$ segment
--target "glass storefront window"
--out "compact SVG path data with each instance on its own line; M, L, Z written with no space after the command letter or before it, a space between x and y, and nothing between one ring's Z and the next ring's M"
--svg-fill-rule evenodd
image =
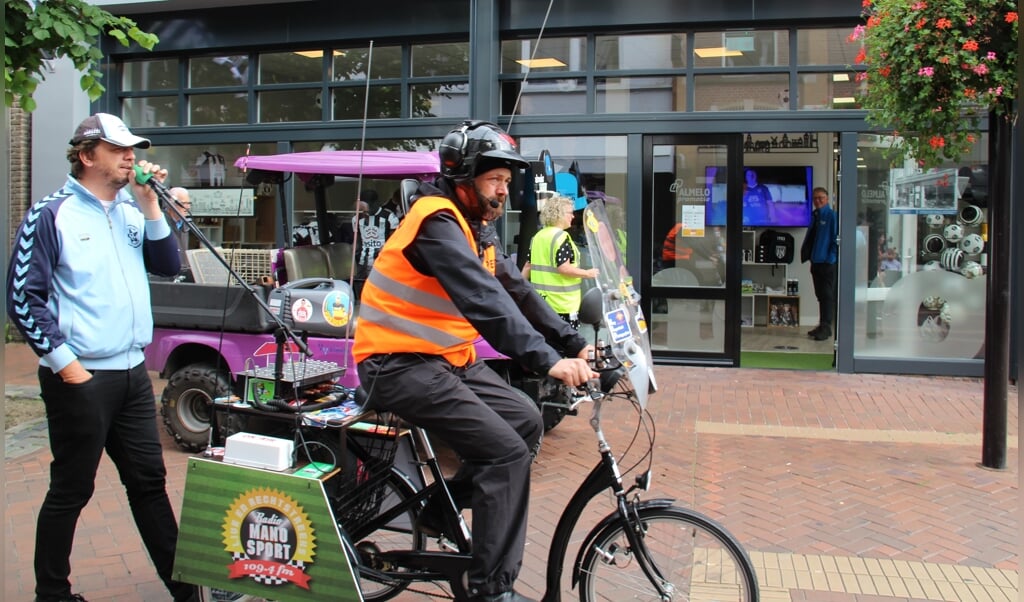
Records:
M578 181L574 175L569 173L569 167L575 162L578 166L586 196L586 200L577 200L578 210L590 199L603 198L611 225L615 230L623 257L627 262L630 249L626 239L626 205L628 201L626 194L626 154L627 138L623 136L582 136L578 137L525 137L520 140L521 155L530 160L538 160L542 150L548 150L555 164L556 188L561 193L575 198L577 194L576 186ZM519 211L507 211L505 229L502 239L510 256L519 249L514 235L519 232ZM585 261L580 264L589 267L589 258L586 248L587 243L581 220L576 218L569 230ZM522 242L528 246L529 241Z
M219 93L217 94L197 94L189 96L189 125L240 124L248 123L248 95L244 93Z
M260 123L277 122L306 121L320 121L322 114L321 108L322 100L322 94L320 88L308 88L310 89L262 91L258 93L259 105L259 119Z
M469 50L468 43L445 43L441 44L425 44L413 45L411 49L411 77L467 76L469 72Z
M194 57L189 60L189 84L191 88L236 86L248 85L249 59L247 55L226 55L224 56L210 56Z
M552 80L548 79L529 81L525 83L518 80L502 82L502 114L512 114L514 107L517 114L532 115L555 114L579 114L586 113L586 80L582 78Z
M341 49L334 52L332 73L335 81L365 80L368 72L371 79L381 79L400 78L402 74L402 50L400 46L375 46L372 50L372 55L369 47Z
M323 81L323 52L319 50L274 53L263 53L259 55L259 84L303 83Z
M797 108L803 110L850 109L860 109L859 93L863 86L863 82L856 82L856 72L844 71L828 73L802 73L797 76L798 85L797 102Z
M173 96L143 97L125 98L122 103L122 117L126 124L131 128L161 127L180 126L178 111L178 95Z
M789 47L789 30L759 30L750 31L698 32L694 36L693 63L696 68L729 68L786 66L790 64Z
M958 164L950 164L922 172L912 160L893 168L884 153L892 141L886 137L863 133L858 140L858 208L855 325L855 358L935 359L978 359L983 357L987 264L987 136L978 142L973 153Z
M426 84L410 86L411 117L449 117L454 119L463 118L469 114L469 83L459 84Z
M685 68L687 64L686 35L682 33L669 34L621 35L606 36L602 35L595 36L595 70L629 70Z
M694 78L694 111L745 111L788 110L790 102L789 97L789 76L784 73L761 73L738 75L699 75Z
M506 40L501 43L501 73L506 74L524 73L528 70L532 73L546 73L564 71L579 71L586 68L587 45L587 37L569 37L565 38L543 38L539 43L535 40Z
M369 89L369 101L368 106L363 103L366 96L366 88L360 85L334 89L332 94L334 101L332 115L334 120L344 120L363 119L365 110L369 111L366 116L370 119L396 118L401 116L401 87L397 85L371 85Z
M595 113L621 113L686 111L686 77L649 77L598 77L594 79L595 93Z
M127 61L123 65L122 89L127 92L136 91L148 91L173 90L179 87L178 66L178 58L141 61Z
M853 65L860 46L847 41L852 28L821 28L819 29L803 29L797 31L797 65Z

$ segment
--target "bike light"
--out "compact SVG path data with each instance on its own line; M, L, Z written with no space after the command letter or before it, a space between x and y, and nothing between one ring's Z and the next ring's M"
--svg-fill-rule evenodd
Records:
M652 483L652 474L650 468L635 477L636 485L639 488L645 491L649 491L650 487Z

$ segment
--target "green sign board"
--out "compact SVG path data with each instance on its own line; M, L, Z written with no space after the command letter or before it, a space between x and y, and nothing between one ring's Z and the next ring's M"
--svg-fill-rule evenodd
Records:
M316 478L227 464L215 459L189 459L174 569L176 580L285 602L300 601L362 601L357 579L343 549L340 535L321 481Z

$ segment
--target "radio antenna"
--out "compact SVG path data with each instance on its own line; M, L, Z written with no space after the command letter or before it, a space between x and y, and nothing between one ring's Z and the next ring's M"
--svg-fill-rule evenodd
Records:
M351 289L354 290L354 278L359 251L355 243L359 238L359 224L361 212L360 207L362 191L365 151L365 146L371 78L372 73L373 51L374 41L370 40L368 50L366 70L366 80L364 96L364 103L359 150L359 172L357 180L356 210L353 222L353 241L350 265L350 272L348 281ZM351 342L351 336L352 320L350 319L346 325L345 339ZM349 353L344 355L344 368L347 373ZM354 307L355 300L350 298L350 302Z
M506 131L511 134L512 123L517 113L521 98L524 89L531 70L531 66L537 54L550 14L554 0L549 0L549 4L539 31L537 39L532 50L530 59L526 65L526 70L524 74L508 124Z

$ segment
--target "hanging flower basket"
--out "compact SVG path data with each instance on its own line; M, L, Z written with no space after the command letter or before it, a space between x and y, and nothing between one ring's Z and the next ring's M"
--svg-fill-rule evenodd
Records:
M946 160L957 161L971 150L978 136L982 116L1011 119L1016 84L1018 17L1015 0L862 0L865 23L856 27L849 37L849 42L862 45L856 61L867 68L857 76L864 84L860 99L870 124L894 130L892 158L914 158L924 167L934 167Z

